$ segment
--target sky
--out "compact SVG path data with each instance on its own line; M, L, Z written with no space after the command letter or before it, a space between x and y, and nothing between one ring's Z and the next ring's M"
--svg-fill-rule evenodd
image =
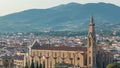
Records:
M2 16L12 13L18 12L29 9L43 9L48 8L62 4L66 4L72 2L76 2L82 4L91 3L95 3L102 2L116 4L114 5L120 6L120 0L0 0L0 16Z

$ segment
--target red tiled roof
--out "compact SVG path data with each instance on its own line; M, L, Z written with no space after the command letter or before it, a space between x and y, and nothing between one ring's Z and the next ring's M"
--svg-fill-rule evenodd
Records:
M14 59L19 60L24 60L24 55L18 55L14 56Z
M72 51L85 51L86 52L87 51L87 47L77 46L72 47L70 46L48 46L46 45L40 46L36 45L38 46L33 46L32 49L47 50L59 50Z
M6 56L2 56L1 58L6 59L10 59L11 57L11 59L15 57L11 56L5 55Z

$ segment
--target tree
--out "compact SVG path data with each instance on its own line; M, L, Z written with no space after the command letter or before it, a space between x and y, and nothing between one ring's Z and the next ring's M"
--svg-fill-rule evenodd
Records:
M108 64L106 68L120 68L120 63L114 63L112 64Z
M42 68L42 65L41 62L39 68Z
M33 58L32 61L30 68L35 68L34 65Z
M25 67L25 68L29 68L28 67L27 61Z
M45 61L43 61L43 68L45 68Z
M106 68L113 68L113 64L108 64Z
M38 68L38 63L37 61L36 68Z

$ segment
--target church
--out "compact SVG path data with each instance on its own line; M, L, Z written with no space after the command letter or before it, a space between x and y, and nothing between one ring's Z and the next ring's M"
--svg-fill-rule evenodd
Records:
M95 29L94 26L95 26L94 21L92 15L90 18L90 22L88 34L87 39L87 45L85 46L68 46L70 45L64 46L53 46L55 45L50 46L46 44L42 45L40 45L36 40L33 44L30 51L29 55L29 59L27 63L29 66L32 62L33 59L34 64L38 63L39 66L41 63L42 67L44 63L45 68L63 68L65 67L64 66L68 65L71 67L88 68L105 68L107 64L111 63L112 61L113 55L108 52L103 50L99 47L97 46L96 39ZM63 66L64 67L60 67L61 66ZM60 65L57 65L58 64Z

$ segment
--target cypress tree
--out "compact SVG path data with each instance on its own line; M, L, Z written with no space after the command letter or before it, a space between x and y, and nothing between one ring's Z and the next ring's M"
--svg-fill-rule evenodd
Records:
M45 61L43 61L43 68L45 68Z
M36 68L38 68L38 63L37 61Z
M29 68L28 67L27 61L25 67L25 68Z
M35 68L34 65L33 58L32 61L30 68Z
M42 68L42 65L41 62L39 68Z

